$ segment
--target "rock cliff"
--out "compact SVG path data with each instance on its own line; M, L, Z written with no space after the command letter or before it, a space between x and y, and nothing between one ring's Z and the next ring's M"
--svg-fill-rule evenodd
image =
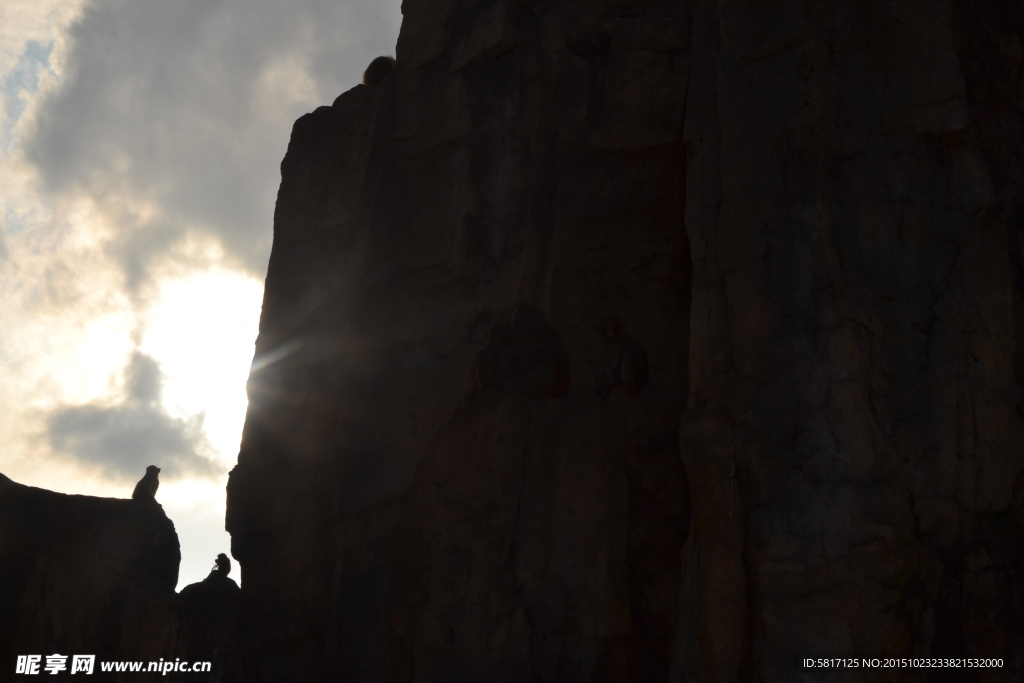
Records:
M788 680L797 654L1000 656L1007 667L974 675L977 680L1018 680L1024 673L1024 458L1021 403L1024 269L1022 258L1021 76L1023 15L1011 2L780 3L632 0L544 4L522 0L406 0L395 70L376 86L358 86L296 122L282 169L274 238L241 450L229 483L227 525L242 573L244 680L487 681L703 681ZM904 671L892 679L929 680L922 671ZM861 670L843 680L874 679Z
M221 682L237 680L237 620L239 588L228 576L215 572L207 580L185 587L180 594L175 593L180 560L179 541L173 525L159 504L138 500L69 495L16 484L0 473L0 680L22 679L16 674L18 656L40 655L37 675L48 675L46 656L65 655L65 669L52 675L90 675L83 671L72 672L72 655L95 655L92 676L99 680L128 681L148 680ZM209 672L147 672L145 666L160 662L210 662ZM141 662L142 672L104 672L102 664L113 662Z
M71 655L96 655L95 675L100 676L98 661L122 660L155 661L173 657L178 643L176 588L180 555L175 528L160 506L127 500L67 495L20 485L0 474L0 658L3 680L13 679L18 654L44 656L56 654L68 655L66 675L71 671ZM140 680L139 674L110 675L104 680Z
M275 217L275 233L241 452L229 484L227 523L252 617L252 673L260 681L284 677L274 662L289 662L314 681L336 676L350 680L622 680L631 670L646 680L665 679L672 665L679 611L680 551L689 526L688 490L676 440L687 393L690 259L684 219L686 153L680 136L688 72L688 24L682 6L650 6L639 14L619 16L602 8L552 10L524 3L406 3L395 71L378 86L358 86L296 123L285 161Z

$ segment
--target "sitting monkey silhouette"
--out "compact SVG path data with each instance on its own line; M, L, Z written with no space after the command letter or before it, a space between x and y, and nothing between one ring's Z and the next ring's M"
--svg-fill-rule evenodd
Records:
M132 495L132 499L147 502L155 503L155 494L159 486L158 474L161 472L160 468L151 465L146 468L146 473L140 481L136 485Z

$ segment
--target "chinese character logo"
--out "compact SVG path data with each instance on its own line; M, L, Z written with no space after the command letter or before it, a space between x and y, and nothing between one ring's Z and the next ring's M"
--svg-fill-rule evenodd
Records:
M39 667L42 656L40 655L20 655L17 657L16 670L16 674L26 674L33 675L39 673Z
M93 674L95 659L95 655L73 655L72 662L71 674L80 673Z

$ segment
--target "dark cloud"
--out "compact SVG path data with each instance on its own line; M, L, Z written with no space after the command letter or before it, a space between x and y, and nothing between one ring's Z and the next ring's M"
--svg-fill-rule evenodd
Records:
M155 359L136 351L132 355L125 373L126 386L129 402L147 406L155 406L159 403L162 393L164 378L158 363Z
M373 56L393 52L400 21L399 0L299 0L285 3L274 0L92 0L70 32L71 45L61 87L45 100L25 149L51 192L86 193L95 199L119 231L111 245L132 287L145 280L148 267L173 247L188 230L204 233L220 241L228 255L257 275L263 275L270 246L273 207L279 176L278 170L293 120L359 82L362 71Z
M166 477L177 478L186 475L209 476L221 473L222 468L202 455L207 446L202 430L202 415L183 420L168 415L160 404L163 376L158 363L152 358L139 352L134 352L125 371L125 383L128 395L124 403L116 406L94 405L66 406L51 413L47 420L47 436L53 449L90 465L98 466L114 477L127 478L141 476L147 465L154 464L162 468Z

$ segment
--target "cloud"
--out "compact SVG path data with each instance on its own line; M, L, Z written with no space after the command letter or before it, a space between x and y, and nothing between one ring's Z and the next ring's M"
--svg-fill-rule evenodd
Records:
M88 404L61 407L50 413L46 421L47 436L52 450L75 458L85 464L99 467L114 478L139 477L147 465L155 464L161 467L168 478L179 478L185 475L210 476L222 473L222 469L202 453L210 451L203 433L203 414L182 419L168 415L161 404L163 376L157 361L135 350L124 373L126 397L121 405Z
M35 40L28 40L23 52L15 66L0 77L0 102L2 106L0 112L0 150L10 150L14 142L14 128L25 112L30 96L40 88L40 75L49 69L49 64L54 45L52 41L45 44Z
M30 57L34 52L33 43L47 50L78 14L82 3L81 0L4 0L0 5L0 75L6 75L15 70L28 52Z
M378 54L393 52L400 20L399 3L374 0L302 0L285 4L274 0L95 0L86 4L78 21L72 25L63 81L43 102L25 145L26 158L37 168L45 187L55 195L88 197L115 228L108 247L123 269L130 288L144 283L155 262L173 256L189 233L215 238L227 258L255 275L263 275L269 253L274 199L279 181L279 168L293 120L355 85L367 63Z

